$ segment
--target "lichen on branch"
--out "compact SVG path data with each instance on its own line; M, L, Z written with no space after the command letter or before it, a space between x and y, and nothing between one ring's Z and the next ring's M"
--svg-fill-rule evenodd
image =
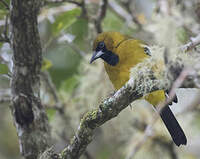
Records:
M85 114L81 121L78 129L70 144L64 149L60 155L60 158L65 159L78 159L85 150L89 143L92 141L95 129L115 117L132 102L140 98L146 94L161 89L168 90L172 87L174 82L185 69L186 68L190 68L186 75L190 78L184 78L184 81L181 82L181 87L188 88L193 88L197 86L195 82L200 80L195 78L200 76L199 68L197 68L198 62L200 59L200 55L194 51L190 54L176 49L171 52L171 54L167 53L164 49L157 47L152 50L154 53L158 53L158 55L146 60L133 69L130 80L119 90L112 96L103 101L98 107L98 108ZM159 67L158 63L162 63L163 67ZM156 73L152 74L153 69Z

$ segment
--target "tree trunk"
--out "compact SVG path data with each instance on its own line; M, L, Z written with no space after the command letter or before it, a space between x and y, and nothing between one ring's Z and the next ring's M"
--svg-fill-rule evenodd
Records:
M40 88L40 72L42 60L42 52L39 34L38 29L37 16L40 6L41 0L11 0L11 13L10 17L11 25L11 43L13 50L13 62L12 81L11 85L12 89L12 105L11 107L15 125L17 130L19 141L21 154L27 159L36 159L40 153L44 151L48 147L50 139L50 129L45 111L41 103L39 94Z

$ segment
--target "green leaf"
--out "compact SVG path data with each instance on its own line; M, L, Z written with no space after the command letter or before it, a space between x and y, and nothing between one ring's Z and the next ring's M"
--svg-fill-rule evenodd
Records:
M46 54L46 58L52 61L53 66L47 71L49 71L53 81L57 88L60 88L61 85L63 81L64 81L70 77L77 73L78 67L80 63L80 55L73 50L68 44L59 44L55 47L53 48L48 51L48 54Z
M43 71L47 70L52 67L52 62L49 60L45 58L44 57L42 64L42 69L41 67L42 71Z
M85 39L86 35L87 37L88 31L88 20L87 20L84 18L80 18L72 24L69 28L69 32L74 35L76 36L76 40L77 38L82 40Z
M5 64L0 64L0 74L8 74L9 70L8 66Z
M52 108L50 108L46 110L47 116L49 121L52 121L56 113L56 110Z
M74 9L61 14L60 15L56 17L56 21L53 23L52 28L52 32L54 36L58 34L61 31L67 28L76 21L78 15L79 16L81 12L82 11L78 8L76 8Z
M1 2L0 5L0 10L7 10L3 2ZM9 7L10 1L10 0L4 0L4 1Z
M176 35L178 39L181 43L186 43L189 38L187 31L182 27L179 27L176 31Z
M75 38L74 43L82 50L88 49L88 44L89 42L87 38L88 36L88 20L87 20L84 18L80 18L76 20L67 30L68 33L70 33L75 36Z
M67 92L70 93L74 92L73 91L76 87L78 83L78 79L77 76L73 75L75 76L73 76L62 82L61 86L61 90L62 89Z
M0 20L4 19L5 18L5 14L6 16L9 12L9 11L5 6L2 1L1 3L0 1ZM4 0L5 2L5 4L6 2L9 7L10 1L11 0Z
M133 28L127 27L127 24L118 16L112 11L110 10L108 10L105 18L104 19L102 25L103 23L103 27L104 31L119 31L120 29L120 32L127 34L127 35L133 32L134 30Z

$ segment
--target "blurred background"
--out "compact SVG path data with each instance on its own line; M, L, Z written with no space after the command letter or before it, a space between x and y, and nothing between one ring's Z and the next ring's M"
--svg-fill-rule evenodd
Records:
M53 144L57 153L61 150L68 144L70 139L74 134L84 113L97 107L100 102L111 94L114 90L105 73L102 61L98 60L90 66L89 61L92 54L92 43L98 32L105 31L117 31L142 40L151 45L155 44L169 48L179 47L186 43L200 32L200 0L109 0L107 4L105 0L85 0L75 1L61 0L49 0L44 2L38 17L38 26L40 33L43 52L43 61L41 79L41 100L46 109L52 132ZM93 142L89 146L86 153L80 158L85 159L139 159L143 158L154 159L200 159L200 110L199 104L200 91L196 89L177 89L178 104L173 104L172 108L184 130L188 138L188 142L187 146L176 147L173 143L166 129L160 119L157 120L147 137L145 129L153 120L155 113L150 104L143 100L135 101L132 105L123 111L115 118L105 124L96 130ZM12 116L9 108L11 95L9 74L12 70L12 50L8 43L0 43L0 159L20 159L19 148L16 130L13 124ZM3 32L6 19L8 12L0 0L0 31ZM5 1L9 4L9 0Z

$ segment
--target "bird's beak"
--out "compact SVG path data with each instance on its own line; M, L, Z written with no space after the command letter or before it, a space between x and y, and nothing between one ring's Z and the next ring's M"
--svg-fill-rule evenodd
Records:
M101 57L100 56L104 54L104 51L103 53L100 49L100 51L96 51L94 52L92 57L90 61L90 64L97 59Z

